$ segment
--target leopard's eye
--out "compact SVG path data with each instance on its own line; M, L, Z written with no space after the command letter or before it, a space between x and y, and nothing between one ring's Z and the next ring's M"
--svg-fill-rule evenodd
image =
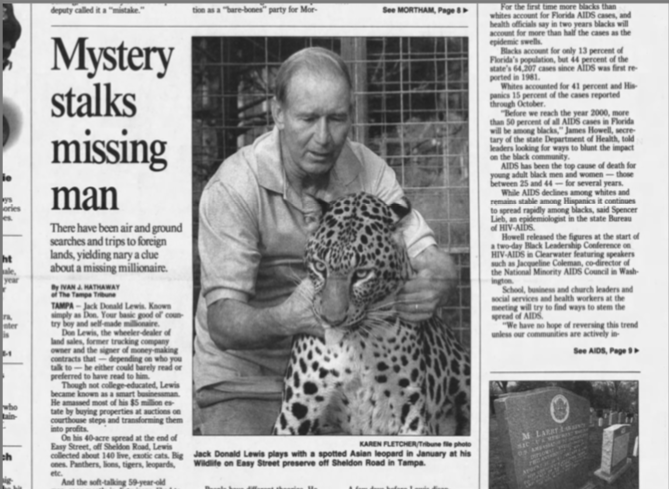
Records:
M311 266L314 271L320 274L325 274L327 270L327 265L323 262L319 260L314 260L311 262Z
M359 269L361 270L356 270L353 275L354 281L361 281L371 277L373 275L374 271L371 269Z

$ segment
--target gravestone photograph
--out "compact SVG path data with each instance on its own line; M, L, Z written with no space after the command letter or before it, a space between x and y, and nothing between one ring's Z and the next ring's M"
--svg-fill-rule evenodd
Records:
M619 415L612 416L613 412L638 412L638 383L625 381L508 381L491 383L490 392L489 489L638 489L638 451L633 447L638 446L638 414L628 418L636 421L629 424L618 424Z

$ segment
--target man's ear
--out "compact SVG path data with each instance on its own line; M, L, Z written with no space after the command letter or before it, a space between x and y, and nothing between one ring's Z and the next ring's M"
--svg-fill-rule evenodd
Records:
M283 130L285 123L284 116L285 118L285 113L283 108L280 102L274 97L271 102L271 110L273 119L275 124L279 129L279 130Z

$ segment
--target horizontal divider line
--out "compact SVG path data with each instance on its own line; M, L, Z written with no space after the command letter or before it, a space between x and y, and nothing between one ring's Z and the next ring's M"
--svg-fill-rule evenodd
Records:
M491 371L490 374L641 374L641 371L592 371L581 370L577 371Z
M442 29L446 28L451 29L451 28L464 29L469 26L455 26L433 25L413 26L379 25L339 25L335 26L329 25L273 25L192 25L123 25L52 25L51 28L186 28L190 29L205 28L227 28L232 29L277 28L281 29L292 28L307 28L332 29L349 28L380 29L384 28L401 29L412 29L431 28ZM348 37L357 37L355 36L345 36Z

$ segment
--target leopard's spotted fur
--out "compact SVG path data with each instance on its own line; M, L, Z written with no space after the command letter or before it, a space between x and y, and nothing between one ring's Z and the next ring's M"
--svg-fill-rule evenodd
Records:
M398 219L409 212L409 208L396 204L389 206L374 196L361 193L342 198L329 205L308 243L305 260L315 291L313 306L315 314L326 328L326 341L313 336L299 335L294 338L291 356L285 375L282 408L274 428L274 434L320 434L325 433L393 435L398 434L469 435L470 375L469 357L443 322L435 317L418 325L399 319L392 306L393 297L409 277L411 270L409 259L398 228Z

